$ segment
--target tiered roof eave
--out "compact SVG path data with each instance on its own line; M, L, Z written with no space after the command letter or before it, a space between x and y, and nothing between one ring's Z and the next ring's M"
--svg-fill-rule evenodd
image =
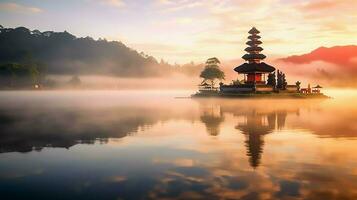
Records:
M270 73L275 71L275 68L273 66L269 65L264 62L260 62L262 63L244 63L233 70L239 73Z
M247 33L252 34L258 34L261 32L258 30L254 27Z
M248 53L241 57L247 62L239 66L234 69L236 72L241 73L270 73L275 71L274 67L265 63L260 61L265 60L266 56L265 55L260 53L260 52L264 49L258 45L262 44L262 42L258 39L262 38L258 35L261 32L254 27L248 32L251 35L247 38L250 39L245 43L249 46L244 50Z

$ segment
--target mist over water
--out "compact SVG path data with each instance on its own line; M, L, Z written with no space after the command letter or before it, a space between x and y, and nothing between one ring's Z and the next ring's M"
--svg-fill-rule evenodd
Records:
M188 97L193 91L162 91L158 90L138 91L133 90L115 91L0 91L0 193L3 199L352 199L357 199L357 125L356 90L326 90L325 93L334 98L326 100L282 100L195 99L174 97Z

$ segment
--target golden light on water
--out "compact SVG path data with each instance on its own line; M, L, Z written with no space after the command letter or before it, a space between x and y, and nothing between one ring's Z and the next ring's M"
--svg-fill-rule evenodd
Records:
M356 90L334 90L326 89L326 93L334 98L319 100L283 99L277 100L259 99L251 100L174 98L191 92L184 91L165 93L157 91L77 91L25 92L9 93L0 100L1 117L14 120L13 124L1 124L4 131L0 136L0 164L5 167L0 174L0 183L6 184L14 178L34 176L31 169L44 169L37 176L47 179L52 175L46 172L59 163L67 163L65 168L57 168L60 173L73 175L58 182L59 185L75 186L70 182L87 179L97 186L91 189L100 190L104 183L123 187L130 191L139 184L144 184L146 179L150 179L150 186L141 186L146 189L141 195L156 198L165 194L170 199L179 196L183 198L198 197L240 198L255 193L258 199L273 199L278 195L283 197L320 198L322 194L338 198L354 199L356 192L356 172L357 162L356 147L357 129L355 122L357 118L357 108L351 103L357 99ZM38 154L40 160L34 160L31 167L25 165L22 156ZM190 185L189 189L174 194L169 188L174 184ZM90 171L95 173L97 178L91 178L85 174ZM124 194L113 190L115 196L125 198ZM22 112L11 114L12 109L22 108ZM32 107L24 107L28 102L32 103ZM17 154L29 150L31 154ZM199 189L203 183L206 190ZM288 193L285 187L291 188ZM19 188L26 187L22 183ZM13 106L7 106L10 101ZM47 123L41 123L45 118ZM34 148L39 152L32 152Z

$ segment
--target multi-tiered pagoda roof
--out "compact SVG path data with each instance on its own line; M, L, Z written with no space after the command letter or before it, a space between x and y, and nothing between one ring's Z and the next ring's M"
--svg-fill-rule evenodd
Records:
M247 33L251 34L248 37L249 40L245 43L249 46L244 50L248 53L241 57L247 62L235 68L234 70L239 73L269 73L275 71L275 68L261 61L265 59L266 55L259 53L264 49L258 45L262 44L262 42L258 39L262 38L258 35L261 32L254 27Z

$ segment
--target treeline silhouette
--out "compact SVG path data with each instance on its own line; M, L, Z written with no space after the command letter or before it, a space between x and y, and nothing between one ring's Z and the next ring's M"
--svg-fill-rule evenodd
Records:
M193 63L182 65L171 65L162 60L159 63L155 58L144 53L140 53L128 47L121 42L115 41L108 41L104 39L95 40L89 37L79 38L65 31L61 32L30 30L24 27L12 28L5 28L0 25L0 68L4 68L4 72L14 74L15 68L11 67L9 69L9 64L14 64L23 65L30 60L33 64L28 68L35 68L42 73L60 75L88 74L93 75L107 75L123 77L148 77L166 75L173 72L183 73L189 75L197 75L201 69ZM3 65L8 65L5 69Z

